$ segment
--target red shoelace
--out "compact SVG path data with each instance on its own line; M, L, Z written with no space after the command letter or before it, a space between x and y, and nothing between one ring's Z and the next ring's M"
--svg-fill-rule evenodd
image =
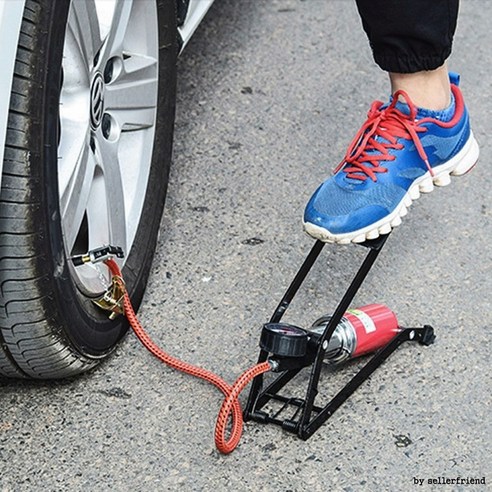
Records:
M393 100L388 107L381 109L384 104L380 101L374 101L368 113L368 117L350 144L343 160L337 167L334 172L338 172L342 167L346 166L343 170L349 178L365 181L369 177L375 182L377 178L377 173L384 173L389 170L381 165L381 161L393 161L396 157L389 153L390 149L400 150L405 146L397 141L401 138L413 141L420 156L433 176L433 172L424 149L417 134L427 131L425 127L420 126L421 122L416 120L417 109L405 91L399 90L393 96ZM409 114L405 114L395 107L400 96L405 100L409 108Z

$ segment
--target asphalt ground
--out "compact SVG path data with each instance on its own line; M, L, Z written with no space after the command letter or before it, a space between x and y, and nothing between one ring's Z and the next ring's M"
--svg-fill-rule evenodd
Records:
M0 423L0 491L44 490L333 491L491 490L491 385L489 356L492 321L490 295L492 288L490 134L489 129L492 1L463 0L450 67L462 74L462 85L482 157L474 172L419 200L389 240L353 306L382 301L396 311L402 326L434 325L438 339L431 348L409 343L401 347L311 439L304 442L276 427L247 422L241 444L232 455L220 456L213 446L213 428L222 397L213 387L168 369L148 354L131 335L98 370L74 380L50 383L2 383ZM302 232L301 219L305 202L340 159L374 99L388 97L387 80L373 62L353 1L221 0L214 5L179 61L179 87L174 159L167 205L151 278L139 315L153 337L170 353L215 371L230 381L256 361L261 323L266 321L313 242ZM331 312L366 252L361 246L327 246L285 320L308 327L318 316ZM348 368L339 374L323 370L320 399L332 395L348 376ZM428 485L427 479L456 477L486 479L486 485ZM302 380L292 391L302 391Z

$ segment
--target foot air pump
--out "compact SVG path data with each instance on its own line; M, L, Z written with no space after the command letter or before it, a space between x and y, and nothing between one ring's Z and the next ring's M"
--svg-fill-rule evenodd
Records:
M306 441L394 351L405 341L416 341L424 345L431 345L435 341L434 329L428 325L418 328L404 328L400 326L394 313L388 307L378 304L373 304L356 309L349 309L350 304L372 266L387 239L388 234L360 244L370 250L332 316L325 316L316 321L309 331L280 321L326 243L317 240L268 323L263 326L260 341L260 352L258 363L269 361L273 372L279 375L267 385L264 384L264 374L259 374L253 381L245 411L245 420L252 420L279 425L285 430L296 434ZM373 356L337 394L324 406L316 405L323 363L336 364L373 352ZM301 370L310 367L310 375L304 398L289 396L281 392ZM281 405L279 410L267 410L268 404L275 402Z

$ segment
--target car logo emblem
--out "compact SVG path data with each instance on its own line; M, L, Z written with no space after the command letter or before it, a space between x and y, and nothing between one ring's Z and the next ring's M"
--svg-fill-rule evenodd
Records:
M102 120L104 109L104 82L101 74L97 73L94 78L92 82L90 94L90 105L91 103L90 112L91 124L94 129L98 127Z

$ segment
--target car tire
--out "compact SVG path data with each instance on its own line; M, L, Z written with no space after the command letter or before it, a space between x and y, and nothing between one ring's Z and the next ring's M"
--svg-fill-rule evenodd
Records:
M0 197L0 375L6 377L48 379L72 376L94 367L112 351L128 330L128 323L122 315L113 320L92 302L109 284L110 276L104 264L75 267L70 256L99 245L97 241L112 243L121 224L125 245L125 259L120 261L127 289L135 307L140 304L149 275L165 198L171 157L176 93L176 68L177 46L175 0L140 2L116 0L111 24L105 38L102 30L82 21L85 14L91 17L92 0L61 0L41 1L27 0L21 28L12 87ZM139 88L140 71L156 78L155 101L144 110L132 108L120 97L111 110L109 97L111 85L121 78L120 86ZM76 68L67 65L79 56L84 61L85 32L91 33L94 50L92 58L93 67L80 73L89 75L88 84L80 86ZM88 185L77 190L81 151L90 154L95 163ZM88 132L74 165L67 165L72 173L62 186L72 143L81 132ZM105 161L97 151L98 141L117 149L114 159ZM79 109L64 117L64 102L77 101ZM64 206L62 187L70 190L70 206ZM141 68L151 57L156 52L151 69ZM96 98L98 86L109 102ZM80 128L70 126L80 112ZM139 165L127 165L130 156L134 156ZM104 117L114 126L104 131ZM145 178L132 188L132 182L143 174ZM115 166L121 182L113 183ZM115 186L121 188L116 196L111 195ZM70 49L81 50L74 58ZM122 12L131 3L133 10ZM122 31L117 25L127 23Z

